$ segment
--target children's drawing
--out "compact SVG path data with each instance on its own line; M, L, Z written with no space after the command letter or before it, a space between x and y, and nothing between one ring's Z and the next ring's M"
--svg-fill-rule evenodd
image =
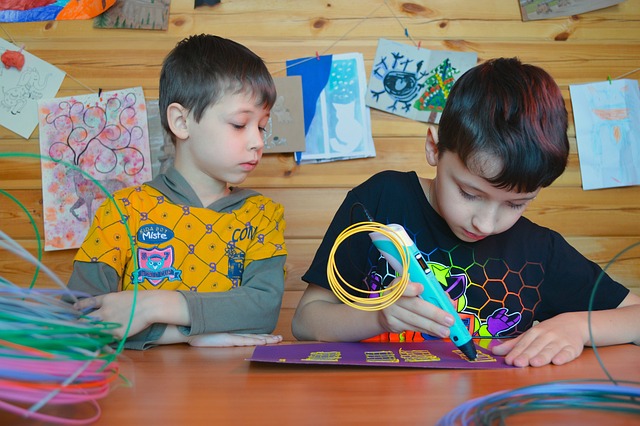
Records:
M43 159L41 163L43 186L43 202L45 237L45 250L54 250L76 248L81 245L98 206L110 194L123 187L139 185L151 178L151 171L146 106L142 90L138 87L112 92L105 92L100 95L88 95L40 101L38 105L41 155L52 160Z
M273 78L277 89L277 98L272 110L265 138L264 153L296 152L305 151L305 139L303 109L302 84L301 76L292 76L288 77Z
M577 85L569 85L574 117L583 189L587 190L592 189L627 186L640 184L640 93L637 80L628 80L624 79Z
M501 369L516 368L505 363L503 357L492 355L490 350L480 349L477 358L471 361L449 341L439 340L431 340L423 342L387 342L367 343L363 342L347 343L332 343L328 342L318 343L285 344L269 346L257 346L249 361L288 364L343 365L381 367L427 368L440 369Z
M373 65L366 97L366 104L371 107L419 121L438 123L449 93L456 79L466 71L476 65L477 53L428 50L380 38Z
M0 68L0 74L2 78L0 82L0 124L23 137L28 139L38 123L37 106L38 99L54 97L60 87L65 76L64 72L18 47L0 38L0 50L3 56L3 64ZM15 58L10 61L5 58Z
M287 61L287 72L288 76L297 75L302 76L302 85L306 148L297 159L302 163L342 160L376 156L371 133L370 112L364 101L366 86L363 56L358 53L350 53L298 59Z
M620 3L625 0L519 0L522 17L523 21L547 19L581 14L587 12L604 8Z
M94 28L140 29L159 30L166 30L168 25L170 0L117 0L116 4L94 19Z
M37 21L60 20L89 19L95 17L114 5L117 0L11 0L11 2L4 2L0 3L0 22L24 22Z

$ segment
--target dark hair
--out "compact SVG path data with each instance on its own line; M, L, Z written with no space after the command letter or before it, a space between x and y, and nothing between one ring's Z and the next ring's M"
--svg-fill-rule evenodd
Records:
M567 113L561 91L551 76L540 67L521 63L517 58L498 58L484 62L467 71L455 82L447 100L438 126L439 154L448 151L456 153L466 166L476 172L482 169L482 161L497 158L501 163L501 170L490 176L483 176L496 187L521 192L532 192L539 188L549 186L566 168L569 151L567 132Z
M162 126L170 133L166 114L168 106L173 103L178 103L193 113L195 120L199 122L207 107L216 103L224 95L230 93L248 93L255 96L256 104L271 108L275 102L276 92L273 80L262 59L246 47L231 40L208 34L192 35L180 41L164 60L160 76L159 93L159 108Z

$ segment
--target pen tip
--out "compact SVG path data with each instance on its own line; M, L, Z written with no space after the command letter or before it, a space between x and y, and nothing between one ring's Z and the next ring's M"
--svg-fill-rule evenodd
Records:
M469 340L469 341L459 347L459 348L468 359L474 361L477 357L477 351L475 346L473 342L473 340Z

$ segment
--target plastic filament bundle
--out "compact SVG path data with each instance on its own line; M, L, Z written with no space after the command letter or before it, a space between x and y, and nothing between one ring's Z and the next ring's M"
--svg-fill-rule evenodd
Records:
M640 415L640 388L637 383L625 382L635 386L626 386L613 384L606 381L590 381L584 382L569 381L565 382L555 382L530 386L508 391L502 391L471 400L457 407L439 420L436 426L450 426L459 425L469 426L492 425L503 425L506 418L520 413L564 409L581 409L614 412L619 412ZM553 418L548 422L553 424Z
M0 229L0 253L9 253L36 266L30 286L18 285L0 275L0 409L27 418L49 424L78 425L90 424L99 419L101 412L97 400L107 395L113 382L121 377L116 359L123 347L125 339L117 341L110 331L122 325L100 321L74 308L72 302L89 295L70 291L62 281L43 263L39 232L31 214L19 201L1 189L0 196L6 196L17 204L28 217L33 227L38 245L37 258ZM54 415L59 411L50 408L78 404L87 405L91 409L79 411L88 414L82 418L71 418ZM55 283L54 288L37 288L33 287L41 270ZM48 157L24 153L3 153L0 157L25 157L52 160Z
M409 255L400 238L393 229L386 225L375 222L361 222L352 225L343 230L337 238L330 252L327 267L327 275L330 287L334 293L343 303L357 309L365 311L374 311L383 309L391 305L401 297L409 281L408 275ZM401 256L403 274L400 279L382 291L378 290L371 291L359 289L346 281L339 272L335 263L335 254L339 246L350 237L361 232L377 232L389 238Z
M21 288L0 276L0 409L31 419L62 424L89 424L100 417L100 409L96 401L108 394L110 383L118 377L119 366L115 361L116 353L107 346L116 341L109 330L120 325L97 321L74 309L70 303L63 301L62 296L76 301L77 294L70 292L48 268L37 260L0 230L0 247L34 263L62 287L58 289ZM68 405L88 402L94 409L94 414L84 419L68 419L39 412L46 405Z

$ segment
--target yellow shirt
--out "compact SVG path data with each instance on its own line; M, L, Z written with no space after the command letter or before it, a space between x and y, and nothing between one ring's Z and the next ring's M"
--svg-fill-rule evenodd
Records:
M84 242L74 260L85 262L101 262L110 265L123 277L123 290L133 289L136 281L140 289L185 290L199 292L226 291L241 285L243 269L252 261L285 255L283 206L261 195L254 195L247 198L242 207L225 214L210 209L174 204L159 191L147 185L124 189L112 194L116 204L109 200L100 207ZM123 215L127 219L125 227L122 220Z

